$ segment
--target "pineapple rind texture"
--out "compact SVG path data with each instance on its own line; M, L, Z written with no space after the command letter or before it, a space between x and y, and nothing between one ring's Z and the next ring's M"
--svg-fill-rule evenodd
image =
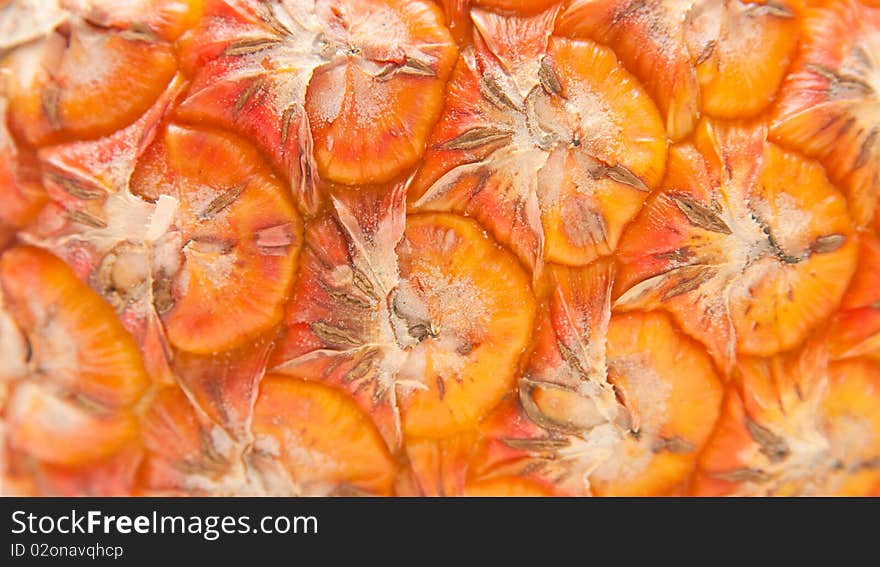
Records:
M133 0L8 0L0 9L0 495L540 496L880 496L880 7L866 0Z

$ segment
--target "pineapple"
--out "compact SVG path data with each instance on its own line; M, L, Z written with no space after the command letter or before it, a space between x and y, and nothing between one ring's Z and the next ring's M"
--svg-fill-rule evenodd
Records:
M0 491L28 495L361 495L369 496L880 495L880 8L865 0L6 0L0 9Z

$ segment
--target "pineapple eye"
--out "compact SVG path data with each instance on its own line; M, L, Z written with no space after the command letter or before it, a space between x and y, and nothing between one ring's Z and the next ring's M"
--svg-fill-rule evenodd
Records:
M139 300L146 290L150 275L147 251L145 247L131 242L123 242L105 255L96 271L97 286L101 293L118 311L122 311L133 301Z

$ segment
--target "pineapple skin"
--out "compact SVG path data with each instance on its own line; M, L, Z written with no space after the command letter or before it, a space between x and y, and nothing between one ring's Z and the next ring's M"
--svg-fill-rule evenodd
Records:
M880 9L867 0L143 0L123 3L95 0L10 0L0 8L0 493L7 495L542 496L880 496Z

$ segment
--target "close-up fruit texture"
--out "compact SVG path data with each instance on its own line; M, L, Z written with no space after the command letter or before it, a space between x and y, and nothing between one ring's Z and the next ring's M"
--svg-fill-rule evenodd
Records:
M0 491L7 495L719 496L880 495L880 2L862 0L0 0Z

